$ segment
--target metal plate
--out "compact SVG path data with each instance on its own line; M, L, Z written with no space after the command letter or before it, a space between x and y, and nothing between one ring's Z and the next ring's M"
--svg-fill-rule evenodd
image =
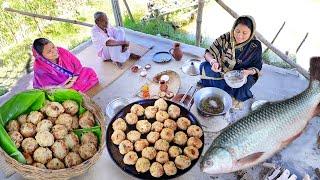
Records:
M114 132L112 128L112 124L116 119L120 117L124 119L126 114L130 112L130 108L135 104L140 104L145 108L148 106L153 106L156 99L149 99L145 100L142 100L134 102L128 105L118 112L111 120L107 128L106 143L109 155L116 164L121 169L128 174L141 179L170 179L175 178L189 171L197 162L199 158L195 160L191 160L191 165L186 169L182 170L178 169L176 174L172 176L168 176L165 174L159 178L154 178L156 177L151 176L150 171L143 173L138 173L136 170L134 165L128 165L124 164L123 159L124 155L121 155L119 151L118 146L112 143L111 136L113 132ZM172 104L177 105L181 111L180 115L188 118L191 122L191 124L197 125L200 127L202 127L194 115L184 107L180 105L170 101L166 101L169 107ZM199 157L202 153L205 142L204 141L204 135L200 138L203 143L203 146L199 150ZM124 132L127 134L130 130L136 129L134 125L128 125L128 129ZM146 139L147 134L142 134L140 139ZM152 123L157 120L153 119L149 119L149 122ZM169 161L174 161L174 158L169 157ZM141 153L137 151L138 157L141 157ZM140 120L144 119L144 116L138 118ZM155 161L153 160L149 162L152 164ZM173 142L171 142L170 145L171 147L173 144ZM186 134L188 132L184 131ZM177 144L173 145L178 146Z
M153 61L158 63L162 63L171 61L172 60L172 56L169 52L161 51L163 52L158 52L153 55Z

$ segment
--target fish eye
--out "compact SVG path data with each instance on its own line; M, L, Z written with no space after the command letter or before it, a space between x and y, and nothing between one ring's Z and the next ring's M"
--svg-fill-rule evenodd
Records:
M210 160L208 160L204 163L208 166L212 166L213 164L214 163Z

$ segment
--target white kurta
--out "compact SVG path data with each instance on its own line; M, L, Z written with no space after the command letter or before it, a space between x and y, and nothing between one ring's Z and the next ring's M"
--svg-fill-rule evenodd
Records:
M123 29L115 28L110 26L106 29L107 33L96 25L92 28L91 32L91 36L94 47L97 49L98 55L103 60L111 59L112 61L117 62L123 63L129 59L130 54L129 50L125 51L126 52L121 52L122 48L121 46L106 46L106 42L110 39L116 40L119 41L124 41L125 39L125 33Z

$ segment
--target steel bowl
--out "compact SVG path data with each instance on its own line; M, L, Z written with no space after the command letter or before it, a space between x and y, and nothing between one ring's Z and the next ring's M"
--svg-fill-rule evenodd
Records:
M221 89L213 87L206 87L197 91L194 96L194 102L199 112L207 116L222 115L228 112L232 107L232 99L230 95L226 92ZM203 100L210 97L217 97L221 99L224 105L224 109L221 113L213 114L202 110L200 106L202 100Z
M114 116L124 107L130 103L128 99L120 97L119 97L117 98L116 98L109 103L108 104L106 107L106 114L109 118L110 119Z

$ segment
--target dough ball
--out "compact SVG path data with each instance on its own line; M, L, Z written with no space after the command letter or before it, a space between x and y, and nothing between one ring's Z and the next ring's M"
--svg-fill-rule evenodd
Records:
M147 119L150 119L155 118L156 114L158 110L158 108L154 106L148 106L145 110L145 115Z
M124 155L125 154L129 152L129 151L133 151L133 143L128 140L124 140L119 144L119 148L118 146L120 154Z
M37 111L31 111L27 117L27 122L32 123L32 124L37 125L43 118L44 117L42 113Z
M141 133L144 134L150 132L151 128L151 123L146 120L142 120L138 121L136 125L136 129Z
M169 153L170 157L174 158L183 153L182 152L182 151L180 147L176 146L171 146L169 149Z
M170 142L174 139L174 130L173 130L169 128L165 128L161 131L160 135L162 140L163 139L167 141Z
M181 145L185 145L188 139L187 135L182 131L178 131L180 132L175 133L174 142L176 144Z
M33 160L32 154L31 156L29 153L24 152L22 153L23 155L26 160L26 164L31 165L32 165L34 161Z
M62 160L63 160L65 156L69 153L69 150L67 144L62 140L58 140L56 141L55 141L53 145L52 144L51 149L53 153L54 157L58 158Z
M98 139L97 137L94 133L90 132L86 132L88 133L84 133L81 138L81 142L82 144L91 143L95 145L97 148L98 144Z
M178 117L177 123L178 127L183 130L187 130L187 129L191 124L191 122L188 118L184 117L180 117L179 119Z
M86 160L92 157L96 154L97 150L97 149L92 143L89 143L81 145L79 149L79 153L82 159Z
M81 128L90 128L94 126L95 124L94 115L89 111L87 111L81 115L80 116L79 120L79 124Z
M58 124L52 127L52 133L55 139L61 140L59 139L64 139L64 138L68 133L68 132L67 128L63 125Z
M136 152L140 152L145 148L149 146L149 142L145 139L139 139L141 140L137 140L134 144L134 147Z
M169 114L165 111L158 111L156 114L156 120L160 122L164 122L165 120L169 118Z
M149 142L153 144L158 140L160 136L159 132L150 132L147 136L148 143Z
M164 122L164 127L169 128L175 131L177 128L177 124L174 120L170 119L166 119Z
M52 153L50 149L48 148L41 147L37 148L34 152L33 157L35 161L40 163L45 164L52 159Z
M20 125L18 121L16 120L12 120L8 122L6 128L8 132L19 131L20 129Z
M177 169L173 161L170 161L166 162L163 166L164 170L166 174L166 175L171 176L176 174L177 173Z
M69 149L70 150L74 148L75 146L79 144L79 139L77 135L75 133L71 132L71 133L66 135L64 139L64 140L66 144Z
M34 136L36 132L36 128L34 124L30 123L25 123L21 125L20 132L23 136L23 137L27 138L28 137L32 137Z
M192 125L188 127L187 132L188 135L193 137L197 137L199 138L203 135L203 131L202 130L199 126L196 125Z
M47 147L51 146L54 142L54 136L48 131L40 131L42 132L38 132L35 137L36 140L38 144L42 147Z
M45 119L44 119L38 123L36 128L36 132L46 131L50 131L53 126L53 125L52 121Z
M154 106L158 108L158 110L165 111L167 110L168 105L166 101L162 98L159 98L159 99L155 101Z
M187 142L188 147L189 146L192 146L198 149L202 147L203 143L199 138L195 137L190 137Z
M136 114L132 113L127 113L125 117L126 121L129 125L133 125L137 123L138 119L138 116Z
M190 158L192 160L197 159L199 157L199 153L198 149L192 146L188 146L184 148L184 154Z
M114 144L119 145L126 137L125 133L123 131L119 130L115 130L111 136L111 139Z
M69 167L67 168L72 167L78 165L82 163L82 160L79 154L74 152L69 152L65 158L64 160L66 167Z
M191 165L191 161L190 158L184 155L180 155L175 158L175 163L177 168L183 170L187 168Z
M23 151L29 154L31 154L38 148L38 144L36 140L33 138L25 138L22 142L21 144Z
M166 140L160 139L155 142L155 146L154 146L156 150L163 151L167 152L169 148L169 144Z
M168 153L163 151L159 151L157 154L156 159L156 161L162 164L163 164L169 161L169 157Z
M37 162L34 162L32 165L32 166L43 169L47 169L45 165L41 163Z
M145 114L144 113L145 109L139 104L134 104L131 108L130 110L132 114L133 113L137 115L137 116L141 116Z
M161 164L157 162L153 162L151 166L150 167L150 173L153 177L157 177L157 178L162 176L164 174L164 170L162 165Z
M136 164L137 160L138 160L138 156L136 152L132 151L131 151L126 154L125 155L123 159L124 163L128 165L132 165Z
M54 158L47 163L47 168L50 169L56 170L59 169L64 169L65 167L64 163L60 160L58 158Z
M56 118L57 117L62 113L64 112L64 108L63 107L60 103L56 102L51 102L47 104L46 107L45 112L47 116Z
M128 131L127 138L127 139L134 143L135 142L140 139L141 135L140 132L136 131L137 130L133 130L129 132Z
M60 114L55 122L56 126L57 124L64 125L67 129L68 131L72 129L72 124L73 120L71 115L66 113L61 113L63 114Z
M147 148L143 149L141 154L143 155L141 156L150 160L152 160L156 157L157 153L156 149L153 147L145 147Z
M18 149L20 147L23 140L23 136L17 131L12 131L8 133L10 134L9 135L12 140L15 144Z
M168 113L171 118L174 119L178 118L180 115L180 108L177 106L173 104L171 104L168 109Z
M121 118L119 118L115 120L112 124L113 131L114 130L120 130L125 131L127 129L127 125L125 121Z
M18 121L21 125L27 122L27 114L22 114L24 115L20 115L17 119Z
M72 128L73 130L78 129L79 129L79 118L76 116L72 116Z
M67 113L71 115L72 116L73 116L78 112L79 108L78 104L76 104L78 103L72 100L67 100L63 102L62 105L64 107L65 111L65 113Z
M151 130L157 132L161 132L163 128L164 125L162 125L164 124L158 121L156 121L152 123L152 125Z
M143 158L139 158L136 163L135 166L135 167L137 171L138 172L139 172L143 173L148 171L150 167L150 161L148 159L141 157Z

